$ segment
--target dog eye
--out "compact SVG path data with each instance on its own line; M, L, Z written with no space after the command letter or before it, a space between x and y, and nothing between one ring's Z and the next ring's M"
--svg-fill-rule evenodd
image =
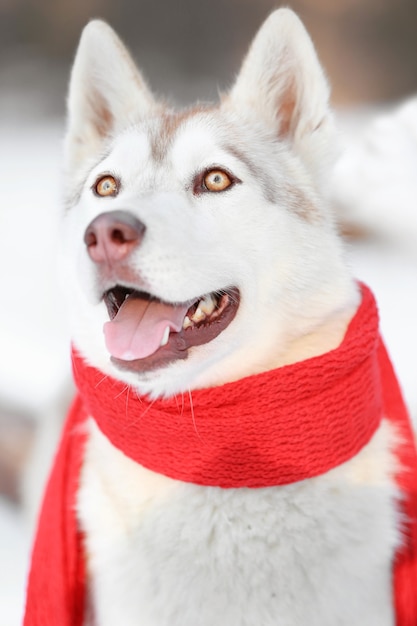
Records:
M118 183L114 177L110 175L105 175L97 180L94 186L94 190L97 195L102 197L109 196L116 196L119 190L119 186Z
M209 171L204 175L203 180L203 186L207 191L214 192L220 192L225 190L233 184L232 180L228 174L222 170L218 169L214 169Z

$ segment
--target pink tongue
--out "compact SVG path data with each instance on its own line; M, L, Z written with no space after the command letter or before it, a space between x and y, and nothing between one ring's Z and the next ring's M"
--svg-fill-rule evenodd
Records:
M149 301L137 297L133 294L126 299L113 320L104 324L105 341L108 350L113 357L127 361L145 358L156 352L161 345L167 327L176 332L181 330L185 316L190 304L174 306L153 300Z

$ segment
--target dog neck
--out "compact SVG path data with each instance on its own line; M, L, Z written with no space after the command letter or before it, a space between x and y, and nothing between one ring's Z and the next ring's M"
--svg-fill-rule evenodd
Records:
M377 308L371 292L362 284L362 301L339 347L320 356L217 387L195 390L168 399L152 400L137 395L135 390L89 366L77 352L73 351L74 375L86 416L92 416L111 443L135 461L151 470L182 481L227 488L236 487L263 487L290 483L321 474L353 457L370 439L381 421L381 402L378 363L379 336Z

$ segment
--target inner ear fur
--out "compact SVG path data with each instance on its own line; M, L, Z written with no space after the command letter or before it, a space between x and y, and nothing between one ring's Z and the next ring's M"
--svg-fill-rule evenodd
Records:
M329 87L312 42L300 19L290 9L278 9L269 16L256 35L241 68L240 72L228 98L228 104L239 109L245 108L254 112L269 125L274 127L279 137L295 141L307 133L311 133L319 127L328 113Z
M72 70L68 98L68 126L66 144L67 166L78 167L87 159L101 150L104 140L119 130L146 115L156 106L153 96L127 50L110 26L100 20L94 20L87 25L82 34Z

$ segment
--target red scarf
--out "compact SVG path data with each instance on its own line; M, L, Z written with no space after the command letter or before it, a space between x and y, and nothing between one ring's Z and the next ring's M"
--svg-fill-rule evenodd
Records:
M114 445L135 461L152 470L179 480L205 485L227 488L248 487L252 488L287 484L322 474L352 458L367 444L379 425L383 415L396 425L402 436L401 446L396 452L401 468L396 480L403 493L404 530L405 542L397 554L393 566L393 594L398 626L417 626L417 459L410 423L391 364L378 333L378 316L375 301L370 291L362 285L362 302L339 347L321 356L214 388L199 390L165 400L152 401L136 395L134 390L91 367L74 351L73 355L74 375L79 391L69 415L46 492L33 551L24 626L82 626L85 589L85 569L82 541L75 516L75 500L85 440L84 426L87 416L92 415L102 431Z

